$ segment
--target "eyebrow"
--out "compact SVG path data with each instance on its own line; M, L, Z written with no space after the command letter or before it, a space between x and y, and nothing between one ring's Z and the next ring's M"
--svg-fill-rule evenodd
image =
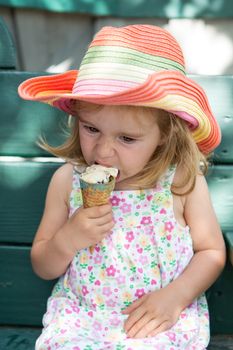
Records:
M117 133L125 136L131 138L139 138L144 136L145 135L144 133L139 131L134 133L130 131L125 131L119 130ZM79 116L79 118L78 116L80 122L90 125L97 129L98 129L98 126L97 126L93 123L84 119L83 118Z

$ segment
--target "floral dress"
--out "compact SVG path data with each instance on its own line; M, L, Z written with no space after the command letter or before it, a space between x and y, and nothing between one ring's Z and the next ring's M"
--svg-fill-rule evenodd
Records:
M207 303L204 294L198 298L182 312L176 324L170 329L155 336L141 339L127 338L123 328L127 316L120 312L131 303L145 294L164 287L179 276L188 264L193 255L192 241L188 227L181 226L174 217L173 204L173 197L170 189L175 170L172 166L153 189L121 191L113 191L111 200L115 223L113 230L101 243L96 245L92 254L88 248L77 252L67 271L59 280L55 286L47 305L47 311L43 318L43 331L36 343L36 350L52 350L56 349L79 350L172 350L180 349L197 350L206 349L209 341L209 320ZM79 183L79 173L74 170L73 175L73 188L70 199L70 215L83 204Z

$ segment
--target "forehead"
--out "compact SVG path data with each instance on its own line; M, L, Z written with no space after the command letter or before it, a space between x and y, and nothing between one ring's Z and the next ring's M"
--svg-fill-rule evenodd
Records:
M118 125L123 128L127 128L131 129L133 128L142 129L150 127L152 124L156 124L157 120L157 116L159 115L159 110L148 108L143 107L127 106L92 106L85 106L85 108L81 108L78 113L80 118L90 122L105 123L113 125Z

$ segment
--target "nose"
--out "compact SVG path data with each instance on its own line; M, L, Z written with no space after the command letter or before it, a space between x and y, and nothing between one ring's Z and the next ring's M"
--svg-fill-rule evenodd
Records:
M98 141L96 145L96 151L98 160L99 159L103 159L112 157L114 154L114 147L113 140L104 136L101 136Z

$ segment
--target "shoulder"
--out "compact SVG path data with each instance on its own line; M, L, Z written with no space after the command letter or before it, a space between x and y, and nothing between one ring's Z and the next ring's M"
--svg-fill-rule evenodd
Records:
M59 167L54 173L52 177L52 180L55 182L63 181L68 180L72 180L73 169L73 165L69 163L65 163L65 164Z
M187 181L185 185L181 186L182 183L184 183L184 176L181 168L177 168L174 175L172 187L174 204L174 210L178 218L184 217L187 224L188 217L190 216L189 213L194 213L193 207L200 204L203 200L211 206L209 194L208 187L205 177L201 174L197 174L194 179L194 183L193 180Z
M51 179L49 186L49 192L57 192L57 194L59 194L64 198L68 199L71 191L72 189L73 166L73 165L69 163L65 163L65 164L59 167L54 173Z
M177 167L175 171L174 177L173 180L173 184L175 188L175 192L177 192L177 194L182 196L182 194L187 193L192 193L195 189L196 191L200 188L205 188L208 192L208 188L207 183L205 177L201 172L193 176L192 179L187 179L187 177L185 178L184 173L181 167ZM186 180L184 185L181 184L185 182L183 181Z

